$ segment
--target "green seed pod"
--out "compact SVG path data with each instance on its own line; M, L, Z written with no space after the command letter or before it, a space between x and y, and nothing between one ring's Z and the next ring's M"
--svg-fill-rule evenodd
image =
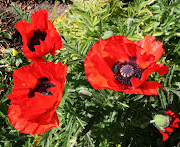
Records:
M179 143L178 142L177 147L180 147L180 140Z
M154 125L161 130L164 130L164 128L168 127L170 124L171 119L168 115L164 114L157 114L153 117L154 123Z
M103 35L102 39L106 39L112 36L113 36L113 32L111 31L107 31L104 33L104 37Z

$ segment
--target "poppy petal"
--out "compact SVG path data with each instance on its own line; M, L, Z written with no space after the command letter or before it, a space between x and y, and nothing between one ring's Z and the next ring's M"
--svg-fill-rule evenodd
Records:
M114 77L114 73L112 71L103 59L100 58L98 54L91 55L90 60L88 56L87 57L84 64L85 69L87 78L88 78L89 83L90 82L94 89L106 88L110 88L109 83L108 85L108 80L112 81L110 82L115 82L113 81Z
M41 32L45 32L43 31L48 29L48 22L50 22L50 20L48 20L48 12L44 9L45 10L40 10L35 12L31 15L31 19L32 25L34 29L34 30L38 30L38 28Z
M162 141L166 141L168 138L169 137L168 134L164 132L159 130L159 131L163 136L163 137Z
M104 51L105 51L117 58L119 62L120 61L122 62L125 61L129 61L129 57L135 57L136 55L136 48L139 47L135 45L133 41L126 39L124 35L120 36L113 36L107 39L105 39L107 43L104 46Z
M139 65L141 65L143 69L144 69L150 65L152 63L154 63L158 61L164 52L164 49L161 47L163 47L163 43L159 41L156 41L156 38L153 36L147 35L149 36L145 36L142 40L138 41L135 41L134 43L142 48L141 53L139 56L139 57L145 55L147 56L145 57L140 59L142 60L139 62ZM149 55L154 56L154 58L148 56ZM147 62L148 61L150 62Z
M37 134L41 135L42 134L48 130L54 127L57 127L59 125L59 121L56 113L55 112L52 118L51 116L51 121L50 119L49 123L45 124L40 124L41 120L40 118L38 122L29 121L25 119L21 118L21 114L23 113L20 108L19 106L15 105L10 105L8 111L8 117L11 123L15 128L16 129L20 131L21 133L32 134L32 135Z
M131 80L131 81L133 88L137 88L138 87L147 80L150 74L154 72L158 72L160 75L167 74L168 72L168 66L165 66L162 62L161 64L155 65L153 65L147 69L143 72L140 80L139 80L136 78L132 77Z
M26 44L28 43L28 39L29 41L32 35L33 35L33 31L36 31L31 27L31 23L26 22L25 20L20 20L22 21L17 22L14 27L15 27L17 31L21 34L23 43Z
M158 95L158 89L159 87L162 88L162 85L156 81L147 81L143 83L138 87L133 89L133 88L131 89L123 90L124 93L129 94L137 94L152 95ZM135 83L137 82L135 82L136 78L135 77L133 81Z

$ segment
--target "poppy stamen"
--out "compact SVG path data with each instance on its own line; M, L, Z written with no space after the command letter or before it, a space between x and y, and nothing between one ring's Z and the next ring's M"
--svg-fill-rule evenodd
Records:
M33 32L33 36L31 37L29 42L28 45L29 49L33 52L35 51L35 47L33 46L38 45L40 45L40 40L44 41L47 34L46 32L41 32L39 29Z
M34 89L30 89L30 92L28 93L28 97L31 98L35 96L35 92L38 92L42 94L43 96L48 95L52 95L52 93L47 89L54 87L54 85L50 83L46 77L43 77L38 80L39 82Z
M130 59L130 62L124 61L126 62L116 62L112 68L112 70L115 74L114 76L115 78L120 84L131 85L131 78L134 77L140 79L141 75L141 71L142 72L140 67L134 62L133 63Z

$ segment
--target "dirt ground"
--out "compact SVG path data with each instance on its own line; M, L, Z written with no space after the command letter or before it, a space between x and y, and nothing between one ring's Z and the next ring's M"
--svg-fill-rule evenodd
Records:
M22 1L21 0L13 2L14 1L2 0L0 2L0 14L2 14L2 17L0 17L1 31L6 31L10 33L12 37L12 39L3 38L3 42L0 42L0 51L2 54L4 50L8 48L13 48L17 50L21 50L21 46L23 45L21 40L21 36L18 31L14 28L15 23L19 21L19 18L17 18L17 15L15 11L12 7L11 4L12 2L28 14L30 11L31 15L34 11L45 9L48 11L49 15L49 19L53 19L53 9L55 4L52 4L52 2L44 1L43 0L36 2L34 0L30 0ZM58 2L58 4L56 8L56 16L58 16L67 12L68 12L69 8L65 3Z

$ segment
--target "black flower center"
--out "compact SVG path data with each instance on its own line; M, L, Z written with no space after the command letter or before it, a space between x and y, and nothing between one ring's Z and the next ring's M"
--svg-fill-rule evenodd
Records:
M135 59L134 58L130 58L132 59L128 62L127 61L121 62L119 62L119 61L114 64L112 68L112 70L115 74L114 76L116 80L118 80L120 84L131 85L131 78L134 77L140 79L141 75L142 72L140 67L135 63Z
M47 34L46 32L41 32L39 29L33 32L33 36L31 37L29 42L28 45L29 49L33 52L35 51L35 47L33 46L38 45L40 45L40 40L44 41Z
M38 80L39 82L34 89L30 89L29 94L28 92L28 97L31 98L35 96L35 92L38 92L42 94L43 96L48 95L52 95L52 93L47 89L54 87L54 85L50 83L49 82L47 78L45 77L43 77Z

